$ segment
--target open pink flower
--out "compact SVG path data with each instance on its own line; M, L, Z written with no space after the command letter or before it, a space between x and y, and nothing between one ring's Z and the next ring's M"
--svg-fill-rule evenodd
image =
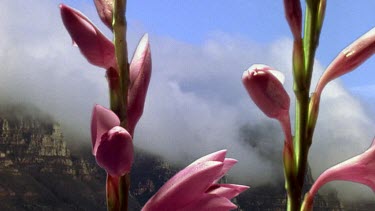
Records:
M249 95L257 106L264 112L268 117L276 119L280 122L285 134L287 144L292 150L292 139L290 121L289 111L290 105L290 99L288 94L284 88L282 84L284 77L282 73L277 71L270 67L262 64L253 64L248 70L244 72L242 77L242 81Z
M104 36L96 26L84 15L80 12L74 9L63 4L60 5L61 16L64 24L69 33L72 38L74 44L78 46L81 52L90 63L97 66L107 69L111 67L115 66L115 51L114 46L110 40Z
M95 5L100 18L101 18L102 22L112 30L113 9L114 2L112 1L114 0L94 0Z
M229 171L232 166L236 164L236 160L229 158L225 158L226 150L222 150L217 152L207 155L197 160L179 172L160 188L158 192L146 203L142 210L143 211L183 211L194 210L198 211L203 210L221 210L225 211L237 208L230 200L231 199L250 187L246 186L231 184L218 184L217 181Z
M373 28L355 41L341 52L331 63L323 74L318 83L315 91L319 97L323 89L328 83L336 78L349 72L353 70L368 59L371 56L375 53L375 28Z
M370 148L363 153L359 155L349 159L330 168L321 174L317 179L313 185L310 190L306 195L304 205L306 210L311 210L311 208L314 196L323 185L331 181L338 180L349 181L363 184L369 186L375 193L375 139L374 139Z
M99 105L96 105L93 110L91 126L91 131L93 151L92 152L96 159L98 165L105 169L107 173L113 176L121 176L129 172L133 161L133 148L132 137L127 130L119 126L120 122L116 114L115 114L110 110L103 107Z

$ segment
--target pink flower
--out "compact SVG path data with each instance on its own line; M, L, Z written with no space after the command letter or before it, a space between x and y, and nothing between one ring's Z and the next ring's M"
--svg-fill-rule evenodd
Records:
M71 37L72 37L73 43L77 45L81 52L90 63L97 66L107 69L111 67L115 66L115 51L114 46L111 41L102 34L98 28L93 25L89 19L80 12L74 9L63 4L61 4L60 9L63 22Z
M227 210L234 209L237 207L229 200L231 199L250 187L246 186L231 184L217 184L217 181L229 171L232 166L236 164L236 160L228 158L225 158L226 150L223 150L207 155L197 160L178 173L162 186L159 190L145 205L141 211L183 211L194 210L198 211L202 210Z
M323 89L328 83L336 78L353 70L365 61L371 56L375 53L375 27L359 38L346 48L336 57L323 74L318 83L315 91L319 97Z
M128 92L128 130L132 135L136 125L143 113L144 106L149 83L150 82L152 66L150 46L148 36L149 35L145 34L140 41L130 64L130 84Z
M311 210L313 199L315 195L322 186L330 181L339 180L349 181L363 184L369 186L375 193L375 139L374 139L370 148L363 153L347 160L332 167L327 170L320 175L313 185L310 190L306 195L304 205L306 210Z
M301 7L300 0L284 0L284 2L285 16L289 25L293 35L295 39L301 38L302 24L302 11Z
M112 30L113 9L113 4L114 6L113 0L94 0L95 5L100 18L104 24Z
M291 151L293 147L290 122L289 110L290 104L290 99L282 84L284 77L281 73L275 70L268 66L261 64L256 64L251 66L248 70L244 72L242 77L242 81L249 95L257 106L265 113L268 117L276 119L280 122L285 134L287 144Z
M242 77L242 81L248 93L255 103L268 117L277 119L286 112L289 112L290 103L290 99L281 82L271 71L275 71L271 67L264 65L259 64L255 64L250 67L247 71L245 71Z
M119 85L119 78L115 55L115 51L113 43L109 40L90 22L88 18L78 11L62 4L60 6L62 18L65 26L73 39L73 42L77 44L81 52L89 62L97 66L107 69L107 77L110 89L118 89ZM130 82L128 92L128 106L127 110L128 114L128 130L131 135L133 135L135 127L143 113L146 96L151 76L152 65L151 56L151 51L148 36L146 33L140 41L132 59L129 70L130 78ZM99 1L94 1L97 5L98 10L107 10L112 2L103 0Z
M115 114L110 110L103 107L99 105L95 105L92 116L91 129L92 143L93 149L92 153L96 158L98 165L105 169L107 173L113 176L122 176L130 171L133 160L133 147L132 138L128 131L118 125L121 123L116 114Z

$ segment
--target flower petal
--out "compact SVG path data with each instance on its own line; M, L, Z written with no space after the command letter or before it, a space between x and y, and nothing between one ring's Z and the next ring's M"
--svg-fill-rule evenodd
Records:
M363 35L342 51L332 62L327 68L328 69L324 72L317 85L316 92L320 96L323 89L328 83L336 78L353 70L368 59L371 56L375 53L375 28L373 28Z
M94 0L95 5L100 18L104 24L112 30L113 9L113 4L114 6L113 0Z
M219 196L224 197L230 200L249 188L248 186L239 185L233 184L217 184L213 185L205 192L209 194L214 194Z
M223 167L220 172L217 176L217 177L214 181L213 183L216 183L229 171L238 161L234 159L230 158L225 158L225 160L223 162Z
M128 128L130 133L132 134L137 123L143 113L144 105L148 88L149 82L150 82L152 65L151 58L151 53L148 36L149 35L145 34L140 41L132 59L130 66L130 84L128 94Z
M189 165L188 167L191 166L196 165L196 164L208 161L215 161L224 162L224 161L226 154L227 150L225 149L226 150L222 150L209 154L198 159Z
M130 172L131 166L133 162L133 147L132 138L130 134L123 128L119 126L116 126L103 135L100 143L97 149L96 158L98 165L105 169L107 173L113 176L122 176L127 173Z
M253 65L243 74L242 81L248 93L258 107L269 117L278 119L282 115L289 111L290 103L290 99L281 82L269 71L273 68L263 65L257 65Z
M146 203L143 210L176 210L180 208L184 207L195 201L200 200L200 198L205 191L210 185L218 174L223 166L223 163L215 161L206 161L208 162L199 163L196 165L188 167L179 172L160 188L158 192Z
M105 108L105 107L99 105L95 105L93 109L91 125L91 134L93 151L92 152L95 157L97 150L97 149L100 142L102 138L102 135L114 127L120 125L120 121L116 114L110 110Z
M295 39L301 38L302 26L302 11L301 7L300 0L284 0L284 2L285 16L289 25L293 35Z
M319 189L325 184L331 181L337 180L341 180L354 182L363 184L369 186L375 193L375 138L372 144L368 150L361 154L336 165L330 168L321 174L317 179L311 188L307 195L307 199L304 199L309 202L307 204L311 205L313 198Z
M178 209L178 211L193 211L191 210L198 211L211 211L209 210L216 211L225 211L232 210L237 208L238 207L229 200L227 198L212 194L205 194L197 201L196 201L181 209Z
M110 67L115 65L115 51L113 43L100 32L92 23L89 19L80 12L74 9L63 4L61 4L60 9L63 22L70 35L79 48L81 52L90 63L97 66L107 69Z

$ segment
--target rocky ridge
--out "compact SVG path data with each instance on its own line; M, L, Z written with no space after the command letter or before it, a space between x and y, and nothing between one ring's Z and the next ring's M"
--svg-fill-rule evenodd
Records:
M105 172L97 166L93 157L90 152L89 144L79 153L73 154L62 133L59 124L49 118L38 118L34 116L11 114L18 109L11 111L0 110L0 210L105 210ZM159 157L137 150L132 172L131 201L132 210L140 210L141 205L145 203L165 182L177 172L177 168L172 166ZM263 210L276 211L285 209L286 199L283 184L275 186L269 186L253 187L235 200L239 206L239 210ZM324 198L319 195L315 201L314 210L364 210L352 208L347 209L338 201L336 195ZM307 186L311 185L313 180L309 171L306 180Z

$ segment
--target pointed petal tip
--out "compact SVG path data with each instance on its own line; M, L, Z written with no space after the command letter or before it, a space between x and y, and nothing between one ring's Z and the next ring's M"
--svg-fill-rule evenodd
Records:
M149 42L149 35L150 34L146 33L142 36L142 39L140 40L145 41Z

